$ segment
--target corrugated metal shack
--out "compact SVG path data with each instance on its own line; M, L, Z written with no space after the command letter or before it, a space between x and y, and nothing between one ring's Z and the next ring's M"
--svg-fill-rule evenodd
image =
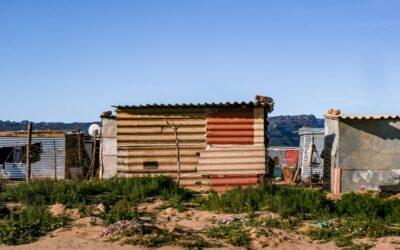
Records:
M170 125L177 126L181 159L181 185L195 189L207 189L212 188L218 191L237 185L246 186L259 183L265 173L266 163L266 147L268 143L266 117L273 109L273 100L268 97L257 96L255 102L249 102L189 104L178 104L172 105L156 104L132 106L116 106L117 120L117 173L125 175L162 174L176 176L177 172L177 157L174 131Z
M80 133L70 132L66 133L62 131L33 131L32 135L31 154L31 178L55 178L60 179L81 178L81 169L78 163L78 145L77 147L78 136L80 136L81 146L81 166L83 171L88 168L89 160L89 156L85 149L85 143L92 143L87 139L85 140L84 134ZM27 135L27 131L2 131L0 134L0 178L18 180L26 178L26 155Z
M355 191L362 189L375 190L381 190L385 188L399 189L400 181L400 115L333 115L329 114L325 116L326 135L325 148L330 153L331 181L332 192L337 193Z
M319 158L320 163L313 166L313 175L318 175L322 177L324 176L324 169L322 155L324 147L324 140L325 136L324 132L324 128L314 128L304 127L299 129L300 143L300 150L299 165L301 168L301 177L306 178L310 176L309 155L310 145L312 140L312 136L314 136L314 140ZM326 177L326 172L325 175Z
M65 179L65 152L66 138L64 132L54 131L35 131L32 135L32 153L31 178L55 178L55 174L58 179ZM26 132L0 132L0 178L13 179L24 179L26 175L25 157L26 153L27 137Z

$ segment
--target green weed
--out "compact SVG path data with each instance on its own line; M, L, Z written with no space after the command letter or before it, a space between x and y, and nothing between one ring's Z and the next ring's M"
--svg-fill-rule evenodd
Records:
M41 206L28 206L17 213L11 214L5 218L5 220L0 223L0 243L11 245L25 244L31 242L53 230L66 224L67 218L63 216L57 217L51 216L47 210L47 207Z

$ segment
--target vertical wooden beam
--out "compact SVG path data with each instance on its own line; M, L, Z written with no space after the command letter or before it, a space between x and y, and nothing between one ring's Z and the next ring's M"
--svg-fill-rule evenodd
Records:
M31 152L32 134L32 123L30 122L28 123L27 134L27 138L26 155L26 181L30 181L29 180L31 177L31 165L30 158Z
M78 156L78 166L80 170L80 179L83 180L84 178L83 168L82 163L82 157L81 140L81 136L80 129L78 129L78 138L77 142L78 146L77 144Z

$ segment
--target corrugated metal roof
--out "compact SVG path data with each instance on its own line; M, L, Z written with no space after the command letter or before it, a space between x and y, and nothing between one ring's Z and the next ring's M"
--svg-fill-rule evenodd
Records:
M390 119L399 119L400 117L400 115L390 114L383 114L367 115L363 115L361 114L357 115L341 114L336 116L327 114L325 117L330 118L344 119L353 120L371 120Z
M196 103L198 104L193 103L171 104L159 104L153 103L155 104L135 105L122 105L112 106L118 109L131 109L154 108L193 108L216 107L241 107L245 108L250 107L269 107L271 111L272 111L274 104L274 102L272 98L268 98L270 99L266 102L252 102L254 101L246 102L236 102L204 103Z

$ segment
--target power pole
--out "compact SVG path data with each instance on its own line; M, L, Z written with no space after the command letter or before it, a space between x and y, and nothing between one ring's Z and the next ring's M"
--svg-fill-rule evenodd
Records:
M32 134L32 123L30 122L28 123L27 134L27 138L26 155L26 181L28 182L31 177L31 167L30 156L31 152Z

